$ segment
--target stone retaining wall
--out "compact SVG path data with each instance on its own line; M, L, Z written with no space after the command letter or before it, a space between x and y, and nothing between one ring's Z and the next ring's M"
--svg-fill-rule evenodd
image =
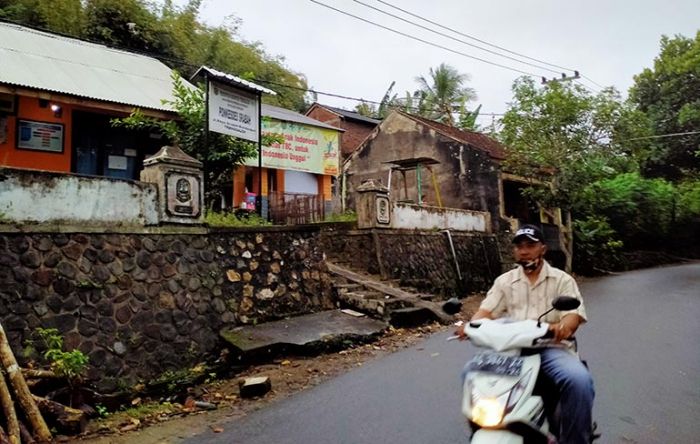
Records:
M313 228L218 232L199 234L0 233L0 318L16 353L20 355L25 342L37 327L58 329L64 336L67 349L79 348L91 358L90 378L99 381L102 390L156 377L166 370L181 369L220 352L218 332L221 327L267 321L332 307L330 283L318 237L319 228Z
M501 257L497 237L489 234L451 231L451 235L462 278L458 278L454 259L446 233L439 231L425 231L375 229L377 230L352 230L323 237L323 244L330 258L358 270L362 270L400 281L402 285L412 286L422 291L450 296L455 295L463 296L471 292L486 291L502 271Z

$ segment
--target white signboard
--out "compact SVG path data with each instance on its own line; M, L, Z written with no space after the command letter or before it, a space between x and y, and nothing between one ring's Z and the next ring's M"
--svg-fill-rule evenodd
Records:
M223 134L240 138L254 142L258 142L258 95L238 89L209 80L208 108L209 130Z

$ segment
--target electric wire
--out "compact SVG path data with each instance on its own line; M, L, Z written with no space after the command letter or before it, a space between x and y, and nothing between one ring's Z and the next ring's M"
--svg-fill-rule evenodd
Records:
M473 44L461 39L451 36L450 35L430 28L406 19L363 2L359 0L352 0L355 2L366 7L391 17L397 19L433 33L450 39L458 42L478 49L500 57L503 57L510 60L544 70L559 74L560 72L550 68L517 59L480 46Z
M627 139L624 140L627 141L640 140L647 139L665 138L670 137L678 137L688 135L695 135L700 134L700 131L690 131L688 132L673 133L658 135L650 136L638 137Z
M433 42L428 41L380 24L339 9L316 0L308 0L311 2L344 15L348 16L372 25L413 40L459 55L485 63L505 69L513 71L533 77L541 77L540 75L525 71L512 67L494 62L464 53Z
M422 20L459 35L479 42L517 56L525 58L533 61L569 71L575 71L574 69L565 67L547 62L542 60L525 55L488 42L459 31L436 22L425 18L387 2L382 0L375 0L378 2L385 5L400 11L406 14Z

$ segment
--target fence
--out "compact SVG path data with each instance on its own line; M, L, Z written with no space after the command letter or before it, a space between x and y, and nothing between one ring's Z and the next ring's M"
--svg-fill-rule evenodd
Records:
M323 221L325 217L325 203L323 195L317 195L297 193L286 193L276 192L269 195L269 206L270 218L274 224L284 224L288 225L314 223Z

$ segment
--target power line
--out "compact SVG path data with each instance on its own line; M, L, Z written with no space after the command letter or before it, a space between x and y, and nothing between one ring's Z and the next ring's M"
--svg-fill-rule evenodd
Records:
M153 58L181 66L197 69L202 65L196 65L185 60L163 54L141 50L134 49L117 45L109 45L97 40L83 39L67 34L56 33L49 29L41 27L27 25L18 21L0 19L0 22L10 23L69 38L99 45L118 50ZM263 79L251 78L250 80L255 82L268 84L300 91L315 94L377 105L382 105L382 102L380 102L334 93L325 92L293 85ZM489 113L481 112L478 116L503 116L503 113ZM419 107L402 105L397 108L419 111ZM434 108L427 111L439 111Z
M268 80L258 79L252 79L252 81L265 84L284 87L301 91L327 96L349 100L376 105L387 105L386 103L365 99L342 95L340 94L324 92L312 89L299 87ZM404 109L409 109L415 111L421 110L419 107L402 105L393 107ZM503 116L505 113L490 113L480 112L480 115L499 116ZM432 109L429 111L439 111Z
M529 72L497 63L474 56L428 41L394 29L377 23L336 8L316 0L309 0L311 2L342 14L364 22L410 39L460 55L468 58L476 60L495 66L524 74L533 77L540 77L539 75Z
M595 85L602 89L606 88L602 85L601 85L590 78L584 75L582 77L586 79Z
M559 74L559 71L539 65L517 59L480 46L473 44L461 39L451 36L447 34L430 28L388 12L365 3L359 0L352 0L357 3L371 9L391 17L397 19L433 33L467 45L492 54L501 57L503 57L516 62L525 64L536 68L545 70Z
M662 138L671 137L676 137L688 135L693 135L700 134L700 131L688 131L690 132L672 133L660 135L648 136L626 139L623 141L628 141L648 139Z
M400 11L406 14L422 20L459 35L479 42L517 56L525 58L536 62L545 64L554 67L570 71L574 71L574 69L554 64L518 53L480 39L453 29L431 20L422 17L418 15L382 0L375 0L380 3Z

